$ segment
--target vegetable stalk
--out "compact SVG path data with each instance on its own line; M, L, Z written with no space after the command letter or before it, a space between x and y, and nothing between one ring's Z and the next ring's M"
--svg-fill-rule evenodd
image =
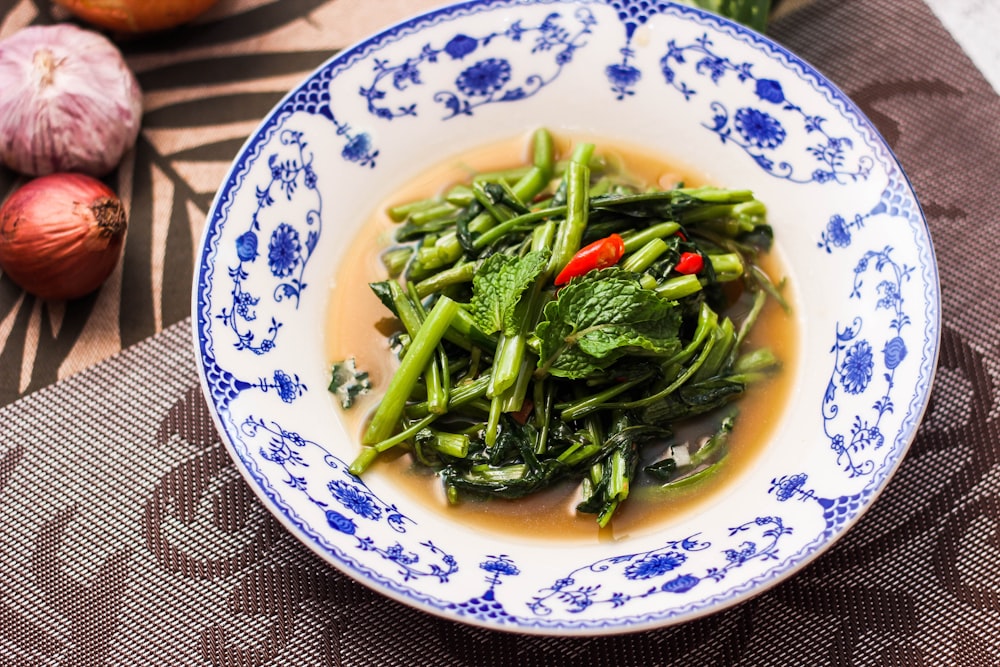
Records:
M458 304L447 297L442 296L435 304L415 334L406 355L402 358L400 366L387 387L385 395L376 410L364 434L362 442L368 446L386 439L392 434L404 412L406 402L424 369L435 353L437 347L459 308Z

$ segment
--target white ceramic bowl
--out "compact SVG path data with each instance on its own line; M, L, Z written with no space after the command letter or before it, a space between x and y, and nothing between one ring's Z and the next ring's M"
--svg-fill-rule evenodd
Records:
M440 616L493 628L545 634L576 635L633 631L689 620L735 604L782 581L825 550L853 524L884 488L913 438L927 402L938 351L940 289L926 223L903 170L871 124L839 90L791 52L740 26L691 8L653 0L472 0L408 20L337 54L288 95L251 135L217 194L201 245L193 297L195 342L204 391L227 447L258 498L298 539L342 572L388 596ZM389 194L444 157L525 133L538 126L637 144L692 166L720 185L752 188L766 204L794 294L801 357L791 370L795 389L771 438L753 464L703 506L651 531L616 541L583 545L546 538L505 538L476 531L413 499L382 475L357 479L346 471L359 448L327 389L329 368L324 339L330 282L360 228Z

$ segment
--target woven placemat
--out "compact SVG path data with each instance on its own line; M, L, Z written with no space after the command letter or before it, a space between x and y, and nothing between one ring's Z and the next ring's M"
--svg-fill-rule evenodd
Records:
M987 665L1000 663L1000 394L998 390L1000 303L989 297L1000 227L989 194L1000 180L1000 100L920 0L819 0L777 22L770 33L838 83L877 124L906 167L929 218L941 272L943 307L941 359L929 412L902 467L873 507L835 547L793 578L731 610L679 626L622 636L569 639L515 636L442 620L383 598L331 569L289 536L255 499L222 448L196 383L189 323L183 322L105 362L0 409L0 665L476 666L509 665Z

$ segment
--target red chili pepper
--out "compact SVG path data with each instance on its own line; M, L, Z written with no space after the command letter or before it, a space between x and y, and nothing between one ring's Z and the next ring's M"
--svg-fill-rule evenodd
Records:
M618 234L614 233L605 238L596 241L579 250L570 260L555 279L555 285L563 285L573 278L580 276L592 270L613 266L621 259L625 251L624 242Z
M511 417L520 425L525 425L533 410L533 402L529 399L525 399L520 410L516 412L511 413Z
M695 274L701 271L704 265L703 257L699 253L689 252L683 252L674 268L678 273L685 274Z

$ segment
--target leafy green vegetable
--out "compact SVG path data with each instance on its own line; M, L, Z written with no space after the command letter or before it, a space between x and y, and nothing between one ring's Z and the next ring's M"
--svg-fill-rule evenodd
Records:
M655 493L696 484L715 473L721 467L726 455L730 436L735 424L735 415L729 414L722 418L716 431L694 450L683 467L679 467L674 457L669 457L645 466L644 470L663 484L651 491Z
M477 325L486 335L500 331L509 335L515 334L518 329L515 310L525 290L535 281L545 268L549 260L550 253L546 250L528 253L520 257L503 254L496 254L486 259L476 271L473 280L473 296L469 307Z
M331 380L328 389L335 394L344 409L351 408L358 396L368 393L371 388L371 384L368 373L357 369L355 359L351 357L343 361L334 363L332 367Z
M584 378L604 369L631 350L640 349L661 355L671 354L681 346L677 336L681 317L675 303L662 298L654 292L641 287L636 275L613 268L592 272L573 280L559 292L558 297L545 306L543 321L538 324L535 335L538 340L539 370L560 377L575 379Z
M630 493L631 481L637 471L641 444L652 440L669 438L672 432L668 429L646 425L639 423L630 415L622 413L614 422L606 444L608 455L591 466L590 476L584 479L582 499L576 508L582 512L597 514L598 525L602 527L606 525L619 505L626 500Z
M397 223L396 246L382 255L389 278L369 287L402 326L389 342L401 361L375 408L350 471L361 475L382 452L395 448L409 449L415 463L437 473L452 503L467 497L518 499L567 480L580 488L578 511L595 514L598 526L605 526L636 491L698 484L724 465L732 419L717 420L726 407L780 365L768 348L747 349L749 336L768 299L786 308L779 282L772 281L757 262L774 242L765 207L749 190L706 187L662 190L640 184L590 143L576 144L566 160L557 162L552 135L540 129L532 135L531 163L471 178L441 196L391 207L388 215ZM367 389L367 377L348 362L334 366L330 388L347 408ZM674 457L674 426L698 417L702 446L683 445L689 456ZM580 259L587 246L615 251L606 256Z

